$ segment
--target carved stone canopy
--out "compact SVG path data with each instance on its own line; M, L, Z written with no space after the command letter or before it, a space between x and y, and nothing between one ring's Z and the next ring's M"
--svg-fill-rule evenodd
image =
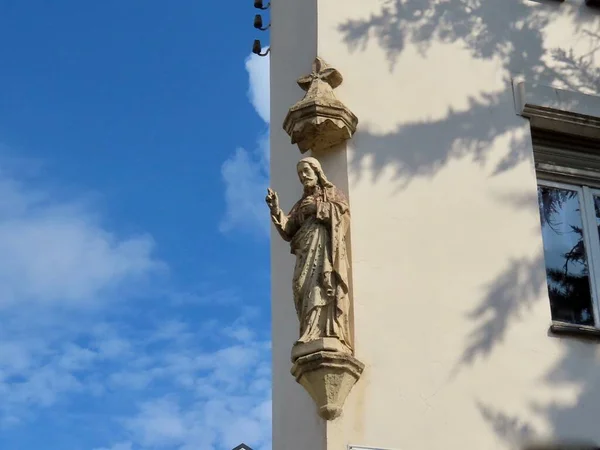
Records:
M306 93L304 98L291 107L283 123L283 127L290 137L292 144L297 144L301 152L304 153L309 150L317 151L327 149L350 139L356 130L358 119L343 103L336 98L333 90L342 83L343 78L339 71L327 65L321 58L317 57L314 62L311 73L298 79L297 83Z

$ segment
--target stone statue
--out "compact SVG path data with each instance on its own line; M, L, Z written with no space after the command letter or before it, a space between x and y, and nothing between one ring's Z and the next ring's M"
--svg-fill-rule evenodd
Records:
M349 206L344 194L327 179L317 158L308 157L299 161L297 165L298 176L304 187L304 194L287 215L280 209L278 195L269 188L266 202L269 206L272 221L282 238L291 244L291 253L297 257L293 278L293 295L300 326L299 338L294 347L296 349L310 343L317 344L312 350L296 352L292 351L293 359L311 352L325 350L352 354L352 350L349 320L349 298L348 279L349 273L346 249L346 236L349 228L350 218Z

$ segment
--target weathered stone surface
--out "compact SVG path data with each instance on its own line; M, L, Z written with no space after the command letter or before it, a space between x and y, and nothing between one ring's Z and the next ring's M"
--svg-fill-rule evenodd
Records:
M292 374L311 396L317 407L319 416L326 420L333 420L341 415L344 403L353 386L358 380L364 369L364 364L350 354L337 352L322 351L300 357L296 360L291 370Z
M322 351L347 352L347 348L341 343L339 339L331 337L326 337L303 343L297 343L293 346L291 356L292 362L295 362L299 357Z
M341 84L343 79L339 71L328 66L321 58L317 57L313 64L312 72L308 75L300 78L297 83L306 93L303 99L291 107L283 123L283 127L290 136L292 144L297 144L301 152L304 153L309 150L318 151L332 147L351 138L355 131L358 123L358 118L340 101L336 97L333 90Z
M345 399L363 371L364 365L353 356L349 315L350 311L349 264L346 239L350 221L349 205L343 193L327 179L318 160L309 156L300 160L297 166L298 175L304 187L304 194L287 215L280 209L278 194L269 188L265 203L269 206L272 222L282 238L291 243L291 251L296 257L292 286L295 308L300 325L299 337L292 349L292 373L296 379L309 393L317 405L319 415L328 421L340 416Z
M349 264L346 240L350 221L350 214L348 202L344 194L327 179L318 160L311 157L301 159L297 166L298 175L304 187L304 194L287 215L280 209L278 195L269 188L266 200L270 210L271 220L281 237L291 245L291 252L297 257L292 283L292 288L296 311L300 325L300 334L295 346L297 351L296 356L306 353L306 345L313 345L314 351L325 350L336 350L341 352L352 353L350 322ZM328 347L323 347L326 338Z

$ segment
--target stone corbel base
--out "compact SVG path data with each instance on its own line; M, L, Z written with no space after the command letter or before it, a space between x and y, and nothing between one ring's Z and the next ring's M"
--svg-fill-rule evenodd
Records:
M360 377L364 369L364 364L350 354L338 352L320 351L297 358L291 371L297 382L303 386L313 399L317 406L319 416L326 420L332 420L340 416L345 401L352 388Z

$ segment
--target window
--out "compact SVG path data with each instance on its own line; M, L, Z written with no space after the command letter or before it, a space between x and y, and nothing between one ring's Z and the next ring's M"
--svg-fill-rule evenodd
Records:
M584 186L549 182L540 180L538 184L538 198L541 219L547 282L553 320L572 324L594 326L600 323L598 316L600 302L597 282L600 280L600 190Z
M554 442L549 441L547 442L537 442L524 446L522 450L600 450L600 447L591 442L589 443L585 441L579 442L574 441Z
M548 289L553 323L600 329L600 154L598 142L572 136L561 135L532 129L532 133L538 182L538 200L540 213Z

